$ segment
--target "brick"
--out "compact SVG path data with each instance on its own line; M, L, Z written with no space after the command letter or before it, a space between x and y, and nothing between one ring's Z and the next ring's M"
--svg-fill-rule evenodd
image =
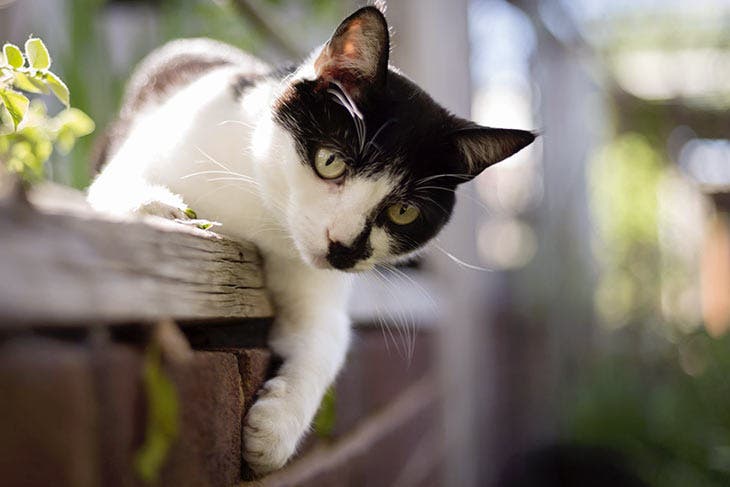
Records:
M179 487L229 486L238 483L241 477L241 422L243 407L243 397L237 359L231 352L194 352L193 360L183 365L170 366L169 371L178 391L181 409L181 429L179 438L170 451L168 460L163 468L161 485Z
M145 415L146 399L142 385L143 351L138 347L107 343L94 348L92 359L96 381L97 395L99 399L100 463L102 483L103 487L128 487L142 485L134 469L134 456L145 441Z
M242 349L235 352L238 360L239 371L241 375L242 387L244 399L244 411L248 411L255 399L257 393L267 379L271 363L271 352L265 349Z
M97 411L88 349L82 345L41 338L30 337L8 341L0 345L0 469L3 485L18 487L65 486L82 487L99 485L99 474L97 466L99 447L97 436Z

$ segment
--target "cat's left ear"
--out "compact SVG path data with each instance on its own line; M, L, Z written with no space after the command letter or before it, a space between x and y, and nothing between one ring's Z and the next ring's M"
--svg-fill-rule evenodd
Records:
M343 21L323 48L314 64L317 77L326 81L334 81L341 84L352 97L357 98L370 88L383 88L387 77L389 50L389 33L386 20L382 12L377 7L369 6L360 9Z
M534 141L537 135L531 131L486 127L474 125L469 127L460 129L453 133L452 140L460 157L463 173L475 177L488 167L520 151Z

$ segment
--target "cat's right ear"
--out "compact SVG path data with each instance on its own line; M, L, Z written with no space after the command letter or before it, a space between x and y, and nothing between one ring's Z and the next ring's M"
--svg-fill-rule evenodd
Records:
M382 12L377 7L369 6L360 9L344 20L335 31L315 61L314 66L317 77L327 82L336 82L343 86L353 98L357 99L371 88L379 89L384 87L387 75L389 51L389 33L386 20Z
M466 121L466 126L455 131L452 135L452 140L460 157L461 165L460 171L469 177L461 182L464 182L478 175L485 169L513 155L532 143L538 135L534 132L515 129L484 127Z

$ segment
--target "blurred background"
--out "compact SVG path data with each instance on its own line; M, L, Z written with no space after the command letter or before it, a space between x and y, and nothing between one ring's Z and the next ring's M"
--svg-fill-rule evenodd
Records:
M518 482L542 475L545 462L567 471L621 466L650 486L730 486L730 209L730 3L725 0L442 0L390 0L387 14L393 29L393 63L451 110L485 125L537 129L543 135L535 145L488 171L462 190L454 220L417 267L406 271L415 283L395 282L393 293L378 292L378 284L363 280L363 299L352 305L357 321L368 322L383 307L390 318L407 310L418 327L434 326L445 400L443 421L444 485L554 485ZM358 2L319 0L0 0L0 40L22 44L31 33L44 39L54 57L54 70L68 82L73 102L96 122L96 134L79 140L70 155L53 154L46 171L51 179L83 189L90 182L88 163L94 142L117 111L124 84L135 64L155 46L175 37L206 36L230 42L274 63L300 59L325 39Z

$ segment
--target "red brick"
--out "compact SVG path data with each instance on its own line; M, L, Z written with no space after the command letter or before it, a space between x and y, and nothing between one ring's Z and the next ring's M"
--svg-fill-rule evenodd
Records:
M100 454L102 483L103 487L127 487L141 485L134 468L134 456L144 442L146 398L142 384L143 352L139 347L108 343L95 347L92 359L96 381L97 398L99 398Z
M226 486L233 485L239 481L241 476L241 422L243 407L243 397L237 359L233 354L220 352L195 352L193 360L185 365L170 366L170 374L177 387L181 410L181 429L179 438L170 450L170 455L163 469L161 484L165 486L183 487Z
M0 346L0 469L3 485L18 487L64 486L81 487L100 485L97 465L99 449L97 433L97 411L88 349L80 345L39 338L26 338L8 341Z
M241 349L236 352L241 377L244 400L244 410L247 411L254 402L257 392L263 385L267 378L271 362L271 352L265 349Z

